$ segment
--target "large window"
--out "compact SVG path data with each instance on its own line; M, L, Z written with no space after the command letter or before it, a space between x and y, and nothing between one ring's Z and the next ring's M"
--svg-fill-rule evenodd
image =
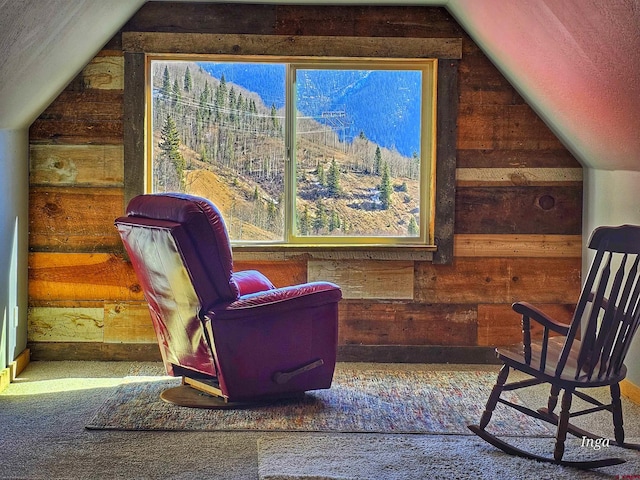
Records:
M433 243L436 61L430 60L386 60L288 59L223 57L192 58L148 57L148 127L146 191L182 191L210 198L221 210L234 243L369 245L389 244L427 245Z

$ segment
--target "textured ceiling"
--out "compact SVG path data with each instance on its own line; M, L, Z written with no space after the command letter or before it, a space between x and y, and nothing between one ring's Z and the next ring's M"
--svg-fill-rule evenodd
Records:
M514 86L584 165L600 169L640 171L640 0L413 0L400 2L384 1L324 1L319 0L291 2L282 0L270 3L295 3L424 4L445 6ZM0 129L25 129L146 0L0 0Z

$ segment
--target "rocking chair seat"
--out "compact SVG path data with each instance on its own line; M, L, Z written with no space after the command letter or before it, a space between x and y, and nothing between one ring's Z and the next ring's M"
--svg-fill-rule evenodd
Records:
M546 383L568 385L576 388L585 387L607 386L620 381L626 377L627 367L623 365L617 375L613 375L609 377L600 379L596 378L591 378L581 369L576 379L576 372L578 372L578 358L581 345L581 341L575 340L565 366L560 375L556 376L557 361L548 363L542 371L538 368L543 355L542 342L531 342L531 361L527 363L525 357L523 346L519 344L506 347L497 348L496 353L499 359L504 363L515 369L540 379ZM564 345L565 337L551 337L547 343L547 358L552 359L560 358ZM599 362L596 366L596 370L600 368Z

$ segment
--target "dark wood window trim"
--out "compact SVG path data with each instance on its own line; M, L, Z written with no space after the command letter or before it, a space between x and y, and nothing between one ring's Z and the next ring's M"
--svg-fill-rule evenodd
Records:
M329 249L308 249L303 252L280 246L273 252L263 249L239 248L237 252L249 257L275 253L286 257L304 254L312 257L396 259L430 260L439 264L451 263L453 259L453 246L456 154L458 94L458 66L462 53L462 40L458 38L418 38L298 36L140 32L123 32L122 36L125 64L124 105L124 146L125 168L124 190L125 204L134 196L144 191L145 166L145 76L146 54L172 53L177 54L281 55L290 56L320 56L410 58L438 58L436 167L434 238L436 247L408 247L396 246L383 250L372 248L349 248L343 253Z
M455 189L457 138L458 88L458 72L459 60L447 59L438 61L437 95L436 160L436 186L434 238L437 249L433 258L433 263L442 264L450 264L453 260L454 241Z

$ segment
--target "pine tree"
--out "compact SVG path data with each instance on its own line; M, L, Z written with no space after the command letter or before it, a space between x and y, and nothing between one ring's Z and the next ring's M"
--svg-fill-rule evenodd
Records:
M204 88L200 95L199 102L200 109L202 110L202 123L208 126L210 124L212 112L211 105L210 107L211 91L207 80L205 83Z
M229 91L229 118L230 122L235 124L237 116L237 99L235 94L235 90L232 86Z
M224 158L224 164L227 166L234 166L235 160L235 152L234 148L235 142L235 135L232 130L227 136L227 140L225 145Z
M417 152L414 151L412 157L411 179L419 179L420 165L420 158Z
M185 71L184 81L184 85L183 87L186 92L190 92L192 90L193 86L192 78L190 72L188 65Z
M255 100L251 99L250 101L249 108L249 115L250 117L249 122L252 129L252 130L255 128L257 121L258 116L257 111L257 106Z
M180 190L184 190L185 185L184 172L186 165L185 161L179 150L180 143L179 134L175 122L171 116L167 115L166 119L160 134L161 139L159 143L160 155L160 162L165 173L164 178L164 186L170 190L176 189Z
M173 107L176 107L179 103L180 105L181 96L178 82L177 77L174 81L171 93L171 99L172 97L171 103Z
M337 197L340 193L340 171L335 159L335 157L331 163L328 173L327 178L327 184L330 196Z
M316 212L313 224L313 227L317 235L322 229L327 227L328 222L327 213L324 205L320 200L316 204Z
M206 80L205 79L205 84L203 89L200 95L199 104L200 102L200 107L208 107L209 102L211 94L211 92L208 81Z
M408 226L408 235L411 236L417 236L418 234L418 225L416 221L414 216L411 216Z
M323 164L319 163L317 167L317 173L318 181L321 186L326 186L326 178Z
M278 134L280 130L280 125L279 121L277 117L277 110L274 103L273 105L272 103L271 110L271 125L272 131L274 135L278 135Z
M376 149L374 159L373 170L373 174L376 175L380 175L381 173L382 156L381 151L379 146L377 146Z
M226 106L227 92L226 81L223 73L221 76L220 82L216 90L215 99L215 117L216 121L220 122L224 120L224 116L223 113Z
M238 125L246 120L246 109L247 107L243 96L241 92L240 94L239 92L236 105L236 113L237 121Z
M275 202L271 199L270 198L267 202L267 220L269 229L272 230L275 224L276 219L277 215L277 210Z
M390 207L391 203L391 197L393 189L391 183L388 164L384 161L382 168L382 177L380 187L380 200L382 205L382 209L386 210Z
M329 218L329 232L331 232L335 230L340 228L340 219L338 214L337 211L332 209L331 214Z
M161 89L161 93L164 98L169 98L171 94L171 83L169 71L167 66L166 65L163 74L163 81Z
M308 235L310 226L310 218L308 208L306 204L302 213L299 217L298 225L299 235Z

